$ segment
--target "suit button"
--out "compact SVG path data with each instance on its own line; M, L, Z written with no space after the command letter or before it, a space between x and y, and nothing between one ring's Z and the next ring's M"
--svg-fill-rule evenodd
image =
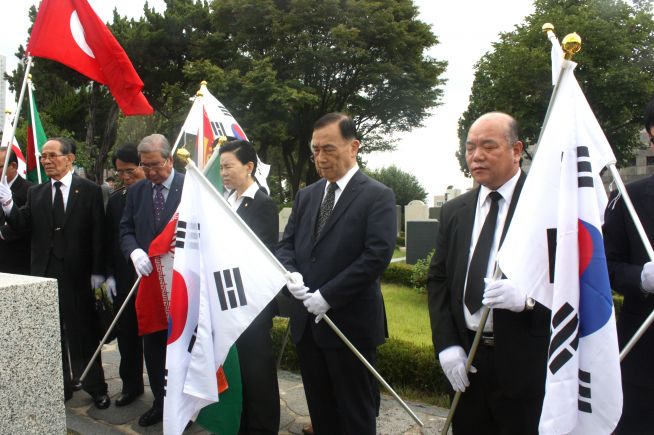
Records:
M316 261L316 257L310 257L310 261L313 263L317 262Z

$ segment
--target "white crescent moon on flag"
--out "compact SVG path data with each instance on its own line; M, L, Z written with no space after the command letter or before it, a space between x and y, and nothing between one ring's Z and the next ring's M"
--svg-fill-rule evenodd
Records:
M94 53L86 42L84 34L84 30L79 19L77 12L73 11L70 18L70 28L73 38L82 51L84 51L89 57L95 58Z

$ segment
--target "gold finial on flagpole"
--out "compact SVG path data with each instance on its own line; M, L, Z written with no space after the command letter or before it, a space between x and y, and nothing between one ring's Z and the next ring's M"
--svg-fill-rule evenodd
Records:
M219 148L226 144L228 141L228 140L227 136L223 135L219 137L218 142L217 141L218 147L216 148Z
M563 39L562 44L563 51L565 52L565 60L572 60L572 57L581 50L581 37L575 32L566 35Z
M553 24L549 23L545 23L542 27L542 31L546 33L550 31L554 31L554 28Z
M186 149L184 148L179 148L176 152L176 156L180 163L182 163L184 167L185 166L187 165L189 160L190 160L191 156L190 152Z
M5 110L5 114L8 115L12 113L12 110L8 108L6 109Z

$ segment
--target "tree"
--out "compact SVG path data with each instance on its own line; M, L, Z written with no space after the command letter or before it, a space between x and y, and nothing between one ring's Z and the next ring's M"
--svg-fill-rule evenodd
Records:
M414 175L403 171L394 165L374 171L369 171L368 175L380 182L391 188L394 192L397 204L403 206L407 205L410 201L415 200L425 201L427 196L427 192Z
M465 141L468 128L477 117L489 111L498 110L510 113L518 120L521 128L521 137L526 146L536 143L553 89L551 85L550 44L541 30L544 23L552 23L560 40L568 33L576 32L582 37L582 50L573 58L578 64L575 74L621 165L627 162L639 144L638 140L643 108L654 92L654 21L652 15L652 4L648 1L637 1L632 5L620 0L535 0L535 11L511 32L501 34L499 42L493 44L494 51L483 56L475 66L475 74L469 106L460 119L458 129L460 147L457 154L463 172L468 174L465 158Z

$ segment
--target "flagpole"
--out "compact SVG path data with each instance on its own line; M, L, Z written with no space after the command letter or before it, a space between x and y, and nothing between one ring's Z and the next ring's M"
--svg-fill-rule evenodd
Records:
M201 181L212 193L218 200L221 205L232 214L233 218L254 243L258 245L262 252L265 252L271 261L283 275L290 273L269 250L266 246L254 233L238 214L236 214L223 197L198 168L188 155L188 151L184 150L186 155L181 157L178 153L179 158L185 158L187 162L187 171L192 171L196 173ZM379 382L389 391L398 402L420 426L425 426L422 422L411 410L406 404L366 359L343 334L326 314L322 317L330 327Z
M185 122L182 126L179 134L172 148L171 155L175 155L175 153L178 147L182 137L185 133L184 125L187 123ZM193 107L196 103L197 99L202 95L200 91L201 90L198 90L193 98L193 103L190 110L189 109L189 113L192 111ZM202 82L205 83L207 82Z
M108 328L105 334L95 352L88 363L84 371L80 377L80 382L84 380L90 370L92 365L100 353L102 348L118 321L123 312L128 306L128 302L136 291L141 280L142 276L139 275L125 299L121 306L120 310L116 314L111 324Z
M34 112L34 101L32 85L31 74L28 78L28 93L31 121L32 119L32 128L34 148L34 156L36 164L37 175L38 183L40 184L42 183L41 170L40 157L40 153L37 136L36 126Z
M622 197L626 207L633 221L635 227L647 252L650 261L654 261L654 251L635 209L619 173L614 163L608 165L610 171L616 184L617 189ZM654 322L654 310L643 323L625 346L620 353L620 362L624 359L647 330Z
M32 63L32 58L29 54L27 57L27 63L19 97L16 111L14 121L11 125L9 133L10 141L14 142L12 141L15 134L16 127L19 117L27 83L27 79ZM11 153L12 153L12 147L8 145L4 165L1 173L0 181L5 179Z
M480 321L470 350L466 362L466 373L470 373L470 369L483 334L483 330L485 326L490 313L490 308L486 306L483 306ZM446 435L448 431L462 393L461 391L457 391L452 401L450 409L445 423L441 432L441 435ZM493 278L493 280L497 280L501 278L502 274L498 263L496 263Z

